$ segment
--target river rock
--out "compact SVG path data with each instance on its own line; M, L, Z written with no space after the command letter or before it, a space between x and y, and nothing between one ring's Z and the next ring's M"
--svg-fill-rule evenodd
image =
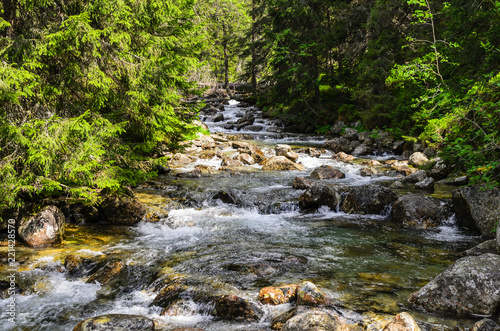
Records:
M350 152L349 147L350 141L343 137L339 137L341 138L335 138L331 140L326 141L323 146L323 148L330 150L335 153L344 152Z
M428 175L433 178L437 180L440 180L445 178L449 175L453 168L445 163L443 159L439 158L436 158L429 161L429 165L430 169L428 172Z
M291 146L283 144L278 144L275 146L275 150L276 156L287 156L284 154L291 152L292 150Z
M101 268L90 277L87 281L88 284L98 283L102 285L106 285L118 276L126 267L124 263L118 261L109 264Z
M223 167L239 167L243 166L243 163L240 161L236 159L232 159L228 157L224 157L222 162L221 165Z
M112 314L108 315L103 315L87 319L79 323L72 331L102 331L119 330L150 331L155 331L155 324L153 320L143 316L119 314Z
M460 186L467 185L469 181L469 178L466 176L458 176L460 177L447 178L439 181L438 183L441 184L456 186Z
M228 320L241 320L249 322L258 321L262 317L263 313L256 305L238 296L234 295L225 295L215 299L214 315L220 318Z
M312 282L306 281L301 284L297 289L297 304L299 305L314 306L318 306L327 304L331 302L331 299L325 294L318 289Z
M278 287L265 287L260 290L258 299L262 304L277 305L291 302L296 301L297 295L297 289L298 285L294 284L288 284L290 285L285 285Z
M380 214L399 197L398 195L390 189L383 186L369 184L367 185L353 187L347 195L342 204L341 210L350 214Z
M345 178L345 174L343 173L339 170L332 167L328 165L323 165L313 170L310 176L313 178L318 179L338 179Z
M411 174L410 174L401 180L402 182L409 183L415 183L423 181L427 178L427 173L423 170L419 170L415 172Z
M225 120L224 115L221 113L217 113L216 115L212 116L211 121L214 122L220 122Z
M306 169L302 164L298 164L293 162L287 158L283 156L274 156L270 158L261 163L263 165L262 169L265 170L276 170L280 171L287 170L297 170L302 171Z
M275 330L290 331L357 331L361 331L362 329L358 324L349 324L346 320L341 318L334 312L330 310L320 310L316 308L310 309L300 306L273 319L271 328Z
M382 330L385 331L419 331L421 330L411 315L405 312L404 312L395 316L395 318Z
M295 189L309 189L313 184L314 183L303 177L297 177L293 180L292 185L292 187Z
M362 144L356 147L355 147L351 154L357 157L363 155L368 155L373 153L373 151L372 147L366 144Z
M333 158L339 161L345 162L349 162L355 160L355 157L352 155L347 154L343 152L340 152L333 156Z
M431 190L435 189L434 188L435 181L434 178L430 177L416 183L415 186L416 189Z
M377 174L377 171L373 168L369 167L365 167L360 170L360 175L364 177L369 177L373 176Z
M352 128L346 128L344 131L343 137L349 140L358 140L359 134L359 133L356 129Z
M320 150L316 149L317 148L308 147L305 151L305 153L311 157L314 157L319 158L321 155L322 154Z
M466 228L477 231L487 237L494 238L493 231L497 225L500 213L500 188L487 188L481 185L473 185L475 186L463 187L453 191L452 196L453 206L457 219L459 225Z
M428 159L423 153L419 152L415 152L409 157L408 164L413 166L415 167L419 167L423 165L428 162Z
M446 211L439 201L433 198L420 195L410 194L400 197L394 204L390 214L394 222L402 224L405 226L425 229L439 226L446 215Z
M55 206L47 206L34 216L21 219L18 228L18 235L27 245L34 247L47 246L61 243L63 241L65 232L65 218L63 213Z
M232 144L232 147L238 150L239 153L243 153L250 154L257 163L260 163L266 159L266 157L264 153L258 147L251 143L242 142L238 141L234 141Z
M496 231L496 240L497 250L500 255L500 222L498 222L498 225Z
M409 302L414 305L432 313L451 314L459 316L476 315L491 315L498 311L500 304L500 263L500 256L492 254L485 254L475 257L465 257L458 260L456 262L418 291L410 295Z
M342 131L346 126L346 124L341 120L337 120L334 125L333 124L328 132L329 135L334 136L340 135Z
M127 194L118 195L114 194L108 194L108 192L103 190L101 193L104 197L99 207L100 212L104 217L106 221L114 225L134 225L140 222L146 214L147 212L146 206L141 202L140 202L131 190L127 190Z
M255 161L251 155L246 153L242 153L238 155L237 160L238 160L242 163L248 165L254 165L255 163Z
M170 167L180 167L185 166L189 164L194 162L194 159L184 154L180 153L177 153L172 156L168 163Z
M487 253L496 254L498 253L497 248L496 240L492 239L483 242L465 251L466 256L479 256Z
M236 191L231 190L223 191L222 190L218 192L211 198L214 200L220 200L224 203L229 204L235 204L239 203L240 200Z
M500 331L500 325L490 319L486 318L475 323L471 330L472 331Z
M331 210L336 210L340 204L342 200L342 193L344 189L338 186L323 184L319 183L313 185L305 192L299 197L299 207L304 210L316 209L322 206L328 206Z

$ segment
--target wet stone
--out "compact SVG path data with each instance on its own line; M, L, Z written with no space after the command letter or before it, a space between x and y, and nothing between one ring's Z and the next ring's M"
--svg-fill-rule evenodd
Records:
M325 294L318 289L313 283L306 281L300 285L297 289L297 305L315 306L324 305L330 303L331 299Z
M243 320L249 322L254 321L258 321L262 317L263 313L256 305L236 295L224 295L226 296L219 297L215 299L215 304L214 315L220 318L228 320Z
M119 330L150 331L155 331L155 324L153 320L143 316L119 314L112 314L108 315L104 315L90 318L79 323L72 331L104 331Z
M411 315L405 312L404 312L395 316L393 320L387 325L385 327L382 331L419 331L421 330Z
M55 206L48 206L34 216L27 218L23 218L20 223L18 229L18 234L24 242L30 246L36 247L43 246L48 246L61 243L63 240L65 232L65 218L62 212Z
M313 184L314 183L303 177L297 177L293 180L292 185L292 187L295 189L309 189Z
M278 287L268 287L262 288L259 292L259 301L264 304L277 305L292 302L296 300L297 291L298 285L294 284L285 285Z
M327 165L323 165L313 170L313 171L310 176L313 178L318 179L338 179L345 178L345 174L343 173L339 170Z

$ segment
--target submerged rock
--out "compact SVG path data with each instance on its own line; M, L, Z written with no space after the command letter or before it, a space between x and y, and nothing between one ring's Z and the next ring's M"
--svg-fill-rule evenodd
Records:
M65 218L62 212L55 206L48 206L34 216L22 219L18 227L18 236L27 244L34 247L47 246L61 243L63 240L65 232Z
M342 204L341 210L347 213L354 214L380 214L399 197L398 195L390 189L383 186L370 184L368 185L358 186L352 188L345 198Z
M423 196L421 195L409 194L400 197L394 204L390 214L394 222L403 224L405 226L420 228L426 229L439 226L446 216L446 211L439 201L433 198Z
M491 315L497 312L500 305L500 265L500 256L492 254L485 254L477 257L465 257L458 260L456 262L418 291L412 294L408 299L410 303L427 311L435 313L452 314L457 316L478 315Z
M119 314L112 314L108 315L103 315L87 319L79 323L72 331L104 331L119 330L150 331L155 331L155 324L153 320L143 316Z
M100 283L101 285L105 285L109 283L115 279L124 269L126 267L124 263L120 262L115 262L110 264L109 264L104 267L100 269L90 277L86 282L90 284L95 283Z
M343 173L339 170L332 167L328 165L323 165L313 170L310 176L313 178L318 179L338 179L345 178L345 174Z
M224 295L224 296L216 298L215 301L214 315L220 318L228 320L243 320L249 322L254 321L258 321L262 317L263 313L257 306L250 302L236 295Z
M494 238L493 232L499 220L500 210L500 188L487 188L481 185L473 185L475 186L463 187L457 190L453 191L452 195L453 207L455 211L457 219L459 225L466 228L477 231L484 236Z

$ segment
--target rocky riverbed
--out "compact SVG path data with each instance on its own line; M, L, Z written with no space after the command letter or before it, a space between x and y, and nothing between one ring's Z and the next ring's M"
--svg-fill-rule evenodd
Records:
M118 197L102 192L102 204L94 206L72 205L62 201L54 201L36 215L18 220L18 235L24 243L16 247L16 324L5 322L0 327L5 330L27 329L48 330L103 330L110 327L143 330L434 330L496 330L500 305L499 240L492 231L498 222L500 194L499 190L460 186L467 183L466 176L452 176L434 152L420 144L395 141L385 132L360 132L345 123L334 124L329 136L287 134L279 121L265 118L263 113L251 106L232 101L227 105L212 104L200 115L210 132L187 145L183 151L167 152L170 160L159 177ZM7 265L0 270L0 306L8 307L9 269ZM8 247L2 247L0 253L6 265L8 261Z

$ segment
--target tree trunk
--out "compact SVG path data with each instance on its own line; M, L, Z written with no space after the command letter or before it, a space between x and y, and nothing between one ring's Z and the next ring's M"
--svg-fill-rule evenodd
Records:
M227 29L225 22L223 25L223 45L224 65L224 87L230 97L231 93L229 86L229 67L228 50Z

